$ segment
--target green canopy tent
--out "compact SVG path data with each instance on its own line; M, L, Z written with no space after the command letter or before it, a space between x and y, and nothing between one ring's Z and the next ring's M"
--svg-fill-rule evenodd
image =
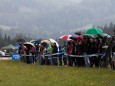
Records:
M10 45L0 48L2 49L9 50L10 49L15 50L17 48L11 44Z

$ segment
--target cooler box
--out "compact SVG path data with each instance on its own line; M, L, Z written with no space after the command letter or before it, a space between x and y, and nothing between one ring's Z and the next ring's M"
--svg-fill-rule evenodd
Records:
M20 60L20 54L18 53L13 53L12 56L12 60Z

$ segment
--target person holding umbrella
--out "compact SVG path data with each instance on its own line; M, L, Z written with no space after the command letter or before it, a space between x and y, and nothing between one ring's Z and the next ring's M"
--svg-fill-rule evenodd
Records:
M77 39L76 48L76 54L79 55L83 55L84 53L84 46L83 39L84 38L80 37ZM83 57L78 57L76 58L77 62L77 66L82 67L86 66L85 65L85 61Z
M28 63L29 63L29 57L28 59L25 55L29 54L28 49L23 43L21 46L21 52L20 50L21 54L24 54L23 58L22 56L22 61Z
M31 51L30 51L32 55L31 59L31 63L34 64L35 64L35 59L36 51L36 47L32 46L31 49Z
M69 55L72 55L72 50L73 46L72 41L69 41L67 45L67 49L68 59L68 66L72 66L72 57Z

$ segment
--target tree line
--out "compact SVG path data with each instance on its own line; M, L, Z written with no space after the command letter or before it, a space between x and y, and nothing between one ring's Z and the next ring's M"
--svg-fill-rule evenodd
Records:
M115 24L114 24L111 22L108 26L107 24L103 26L99 26L99 28L101 28L105 34L106 33L109 34L111 36L115 35Z
M20 39L23 40L21 39L26 40L31 40L33 38L28 37L23 34L19 33L20 34L16 34L16 35L13 39L12 37L7 35L8 34L2 34L2 30L0 28L0 48L6 46L10 44L15 45L16 45L16 44Z

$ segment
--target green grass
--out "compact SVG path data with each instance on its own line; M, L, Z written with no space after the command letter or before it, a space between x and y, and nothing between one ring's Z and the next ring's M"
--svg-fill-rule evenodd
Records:
M115 72L114 70L101 68L100 69L96 68L89 68L71 67L66 67L48 66L41 66L37 64L36 65L28 64L22 62L16 61L0 61L0 86L115 86Z

